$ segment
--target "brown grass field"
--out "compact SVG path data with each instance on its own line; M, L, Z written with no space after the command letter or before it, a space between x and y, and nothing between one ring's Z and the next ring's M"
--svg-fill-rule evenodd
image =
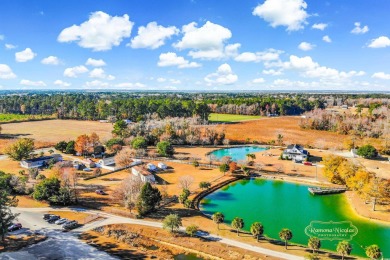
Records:
M297 143L306 146L310 146L322 149L343 149L343 141L349 136L326 131L310 130L301 129L299 125L300 117L294 116L281 116L283 117L261 118L258 120L248 121L237 123L221 125L217 126L221 129L224 129L226 134L226 138L233 141L245 142L248 137L251 142L256 141L262 143L268 143L273 140L277 141L277 135L281 133L284 137L283 140L285 144L290 144ZM362 140L360 142L370 142L374 145L380 143L380 140L370 139Z
M52 143L53 144L63 140L68 141L73 140L83 134L90 134L94 132L100 137L101 141L107 140L111 138L112 124L106 123L102 123L95 121L60 120L47 120L45 121L37 121L16 123L4 124L2 126L2 134L15 137L21 137L32 138L36 141Z

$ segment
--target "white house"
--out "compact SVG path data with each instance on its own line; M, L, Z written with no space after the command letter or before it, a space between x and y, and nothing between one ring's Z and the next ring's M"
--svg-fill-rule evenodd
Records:
M112 171L119 169L120 168L116 166L115 161L115 157L107 157L109 158L104 158L100 160L99 159L99 164L101 168L106 169Z
M167 165L162 162L159 162L158 165L159 168L163 170L166 170L168 168Z
M282 156L284 159L295 160L302 161L306 159L310 155L308 151L304 149L303 148L301 145L295 144L291 144L293 145L288 145L286 149L283 151Z
M157 168L154 164L150 163L148 163L146 167L147 167L148 170L152 171L156 171L157 169Z
M20 163L21 167L29 169L31 168L35 168L42 167L46 165L51 161L49 160L54 160L54 162L57 162L62 161L62 156L59 154L53 154L49 156L44 156L42 157L24 160L23 159Z
M147 170L140 166L135 166L131 168L132 174L136 176L140 177L143 182L148 182L153 183L155 182L155 178L153 174Z

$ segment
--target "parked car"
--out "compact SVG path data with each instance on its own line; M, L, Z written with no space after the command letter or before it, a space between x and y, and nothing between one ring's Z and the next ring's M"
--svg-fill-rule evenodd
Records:
M69 220L65 218L60 218L62 219L59 219L54 222L55 224L60 225L65 223Z
M51 224L60 219L60 216L56 215L53 215L46 221Z
M22 228L22 224L18 223L15 223L8 227L8 232L10 232L18 230Z
M87 172L91 172L93 170L89 168L84 168L83 171Z
M72 222L65 223L62 227L63 230L70 230L78 227L79 225L77 221L70 221Z
M43 215L43 219L46 220L48 220L52 215L53 214L49 214L47 213Z
M107 195L107 193L100 189L99 189L95 191L96 194L103 195Z
M312 166L314 164L310 163L312 162L306 161L302 164L309 166Z

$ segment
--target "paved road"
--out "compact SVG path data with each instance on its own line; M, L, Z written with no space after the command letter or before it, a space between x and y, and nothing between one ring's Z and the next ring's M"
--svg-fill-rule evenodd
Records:
M42 218L42 213L54 209L52 208L13 208L13 212L20 213L19 220L25 227L34 230L39 230L43 228L51 231L47 233L50 238L54 234L58 242L63 241L70 248L66 250L74 250L79 254L83 253L87 255L84 259L88 259L89 250L97 250L80 241L74 241L75 237L70 234L74 234L93 229L93 228L110 224L115 224L126 223L153 227L162 228L162 223L158 222L122 217L99 211L91 210L87 210L79 208L72 208L58 209L65 211L73 210L78 211L83 211L92 214L97 214L105 218L85 225L80 228L76 229L69 233L60 233L64 236L57 236L58 231L52 231L59 228L58 226L46 223ZM280 259L289 259L293 260L298 259L302 259L304 258L289 254L275 251L260 247L251 245L230 239L211 234L198 234L207 239L220 242L221 243L270 256L276 257ZM109 258L99 258L95 257L89 259L111 259ZM53 248L49 250L51 251L57 248L53 244ZM25 260L29 258L13 258L16 259L21 259ZM59 259L57 258L42 258L45 259ZM0 259L3 259L2 256L0 253ZM3 258L7 260L12 258ZM42 242L36 246L43 244ZM71 246L73 242L75 245ZM34 248L35 246L30 247ZM79 251L84 250L83 252Z

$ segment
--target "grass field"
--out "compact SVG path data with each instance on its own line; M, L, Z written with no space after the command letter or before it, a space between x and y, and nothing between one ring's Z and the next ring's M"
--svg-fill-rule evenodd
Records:
M251 120L255 120L260 118L260 116L243 115L229 114L211 113L209 117L209 121L212 122L224 122L226 123L231 122L235 122Z
M100 123L96 121L60 120L47 120L43 121L39 121L16 123L11 123L2 125L2 134L14 137L21 137L32 138L36 141L46 142L54 144L63 140L67 141L74 140L80 135L85 134L90 134L94 132L99 136L101 141L105 141L112 138L112 124L106 123Z
M28 121L33 120L37 120L50 119L54 117L50 115L33 115L15 114L4 114L0 113L0 123L17 122Z

